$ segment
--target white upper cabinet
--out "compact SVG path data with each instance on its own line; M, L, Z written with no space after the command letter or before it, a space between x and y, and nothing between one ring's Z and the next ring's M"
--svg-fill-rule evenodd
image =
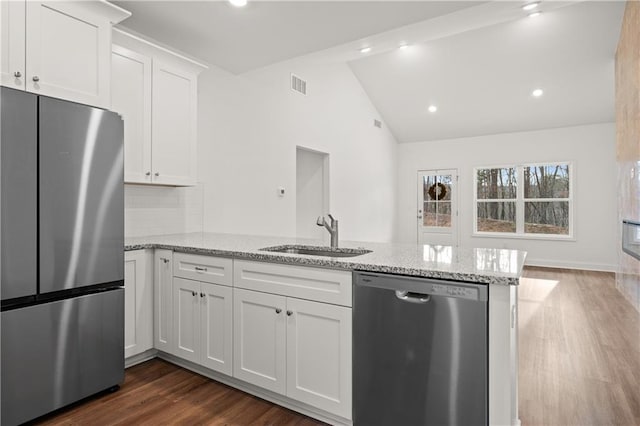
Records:
M0 50L0 73L1 77L0 82L4 86L20 89L24 89L26 71L25 66L26 61L25 57L26 35L25 25L26 19L26 2L22 1L0 1L0 39L1 43Z
M123 115L125 126L125 183L151 184L177 186L189 186L197 184L197 76L206 66L118 29L113 30L112 71L112 109Z
M129 12L103 1L68 2L64 1L3 1L1 9L2 19L2 85L25 90L35 93L104 108L110 108L110 77L111 25L131 16Z
M195 185L197 160L196 156L197 96L197 76L181 64L166 62L159 59L154 61L153 67L152 122L152 132L154 136L153 157L153 181L160 184Z
M123 116L124 125L125 153L125 182L149 182L151 178L151 90L152 62L151 58L122 47L114 45L112 49L112 109Z

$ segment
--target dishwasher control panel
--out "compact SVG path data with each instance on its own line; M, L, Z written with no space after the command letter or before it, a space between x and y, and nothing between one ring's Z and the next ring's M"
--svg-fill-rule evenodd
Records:
M461 298L474 300L478 298L478 289L476 288L453 285L431 284L431 294L436 295L449 296Z

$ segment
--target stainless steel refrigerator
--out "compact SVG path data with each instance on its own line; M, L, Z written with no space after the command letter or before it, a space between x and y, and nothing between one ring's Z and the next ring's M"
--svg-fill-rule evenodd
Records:
M1 244L0 249L1 297L1 424L6 426L25 422L96 393L119 385L124 379L124 268L123 123L117 113L6 88L0 88L0 173L1 195L0 200Z

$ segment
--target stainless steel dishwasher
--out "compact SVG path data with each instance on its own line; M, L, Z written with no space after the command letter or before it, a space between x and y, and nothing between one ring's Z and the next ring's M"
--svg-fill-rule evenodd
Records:
M384 425L404 426L423 425L488 425L488 290L487 285L372 273L354 272L353 325L353 416L355 426Z

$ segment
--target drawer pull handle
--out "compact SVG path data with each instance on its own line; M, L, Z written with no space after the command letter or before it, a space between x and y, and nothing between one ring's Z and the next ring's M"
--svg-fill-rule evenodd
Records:
M282 309L278 308L275 309L276 314L280 314L282 311Z
M196 266L195 269L197 271L202 272L206 272L207 270L207 268L200 267Z

